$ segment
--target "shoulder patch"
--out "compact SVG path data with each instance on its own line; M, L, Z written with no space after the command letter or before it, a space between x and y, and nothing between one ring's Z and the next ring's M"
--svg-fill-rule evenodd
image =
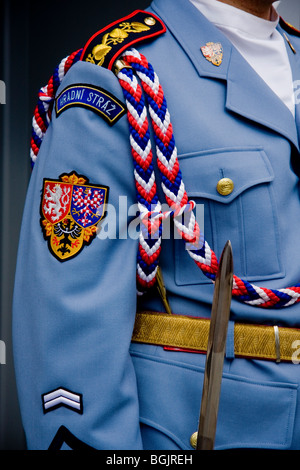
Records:
M96 236L99 229L98 224L106 215L106 206L108 199L108 195L109 187L102 185L90 184L88 179L74 171L68 174L64 174L60 175L59 180L43 179L43 186L40 210L41 216L40 222L44 237L47 242L51 254L61 262L68 260L78 255L83 248L91 243Z
M117 98L107 91L94 85L86 84L75 84L65 88L56 99L55 104L56 115L58 116L63 112L71 107L82 107L91 110L99 115L111 126L117 122L126 112L126 108Z
M284 20L283 19L281 16L280 19L279 23L280 25L287 33L295 35L299 37L300 37L300 30L297 29L293 26Z
M128 16L114 22L93 35L87 43L83 50L81 57L81 61L87 61L111 70L115 61L123 52L134 44L151 39L164 33L166 30L164 23L155 15L149 12L140 10L136 10Z

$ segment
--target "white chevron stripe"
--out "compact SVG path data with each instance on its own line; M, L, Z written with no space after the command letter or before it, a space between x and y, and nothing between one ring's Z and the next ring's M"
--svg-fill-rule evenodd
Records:
M168 111L169 110L166 110L163 122L160 118L156 113L150 105L149 108L149 112L152 119L165 135L170 125L170 115Z
M149 193L153 186L155 182L155 175L153 171L147 183L140 177L136 170L134 170L134 174L137 182Z
M80 403L74 401L62 396L61 396L57 398L49 401L44 404L44 408L47 409L55 407L59 405L64 405L80 410Z
M151 249L149 249L149 246L145 240L141 235L139 239L142 247L144 249L148 256L152 256L159 248L161 244L161 238L158 238L157 240Z
M137 265L137 268L138 274L142 280L146 281L148 283L152 281L156 275L157 269L157 267L155 267L155 270L147 276L143 271L139 265Z
M163 154L159 148L158 146L156 149L157 156L161 163L166 167L168 171L172 173L174 165L177 159L177 149L175 146L171 157L168 162L167 158L163 155Z
M298 299L300 296L300 294L292 290L292 289L287 288L285 289L279 289L280 292L285 293L291 297L290 301L285 304L284 307L287 307L294 304Z
M74 393L62 388L60 388L48 393L43 396L44 400L44 402L54 399L58 397L63 396L72 400L80 402L80 396Z
M179 205L180 205L180 201L181 201L184 194L184 183L181 181L178 191L177 195L176 195L167 188L164 184L165 183L161 183L161 185L165 194L175 203Z
M141 158L145 161L148 156L150 151L151 151L151 144L150 140L149 140L145 149L144 151L139 145L133 138L130 134L130 142L132 147Z
M146 109L147 108L143 107L142 113L139 115L135 108L131 105L129 101L126 101L127 106L128 110L133 117L136 121L138 123L139 127L142 127L147 117L147 114Z
M140 71L137 72L137 73L140 79L150 87L153 92L157 95L159 91L159 86L160 84L156 73L154 71L154 81L151 80L149 76L148 76L144 73Z
M123 81L127 83L131 86L134 91L135 93L136 91L138 86L138 82L135 76L132 77L132 79L125 74L120 71L118 75L118 79Z
M43 407L45 411L49 411L53 408L56 408L60 406L66 406L80 412L82 411L82 396L74 393L70 391L63 388L59 388L52 391L43 395L42 394Z

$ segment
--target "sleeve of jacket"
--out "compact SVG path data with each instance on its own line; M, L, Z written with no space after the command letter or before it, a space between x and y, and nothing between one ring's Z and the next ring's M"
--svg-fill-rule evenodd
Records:
M96 449L141 449L136 378L129 354L129 350L136 309L136 266L137 240L127 232L128 208L135 203L135 187L126 114L111 127L102 116L87 107L70 106L57 116L54 111L32 174L25 206L20 241L14 293L13 334L16 375L22 417L29 449L65 448L83 444ZM63 262L53 255L43 235L41 225L41 203L44 179L59 180L60 175L73 173L86 177L90 185L108 186L109 192L106 217L99 222L97 236L74 256ZM121 87L112 72L85 62L77 62L69 71L61 83L57 95L70 86L81 84L99 87L124 103Z

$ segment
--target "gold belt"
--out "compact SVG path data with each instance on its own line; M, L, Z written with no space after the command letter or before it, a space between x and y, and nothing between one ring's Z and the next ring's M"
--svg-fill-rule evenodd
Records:
M136 314L135 324L132 339L133 342L144 343L194 352L206 353L210 322L209 319L148 311L143 311ZM249 324L234 323L234 356L240 357L281 361L291 361L298 364L300 361L300 329L272 326Z

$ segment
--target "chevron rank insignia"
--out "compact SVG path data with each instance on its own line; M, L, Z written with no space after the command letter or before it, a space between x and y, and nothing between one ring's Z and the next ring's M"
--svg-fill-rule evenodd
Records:
M63 406L68 408L82 415L83 411L82 395L70 391L64 388L58 388L47 393L42 395L42 401L44 413L48 412Z
M166 30L164 23L155 15L146 11L136 10L125 18L118 20L101 30L91 37L84 48L81 56L81 60L107 68L111 70L116 59L127 49L137 43L151 39L164 33Z
M41 215L41 225L44 237L48 244L49 249L53 256L62 262L70 259L77 255L85 246L90 244L97 234L99 222L103 219L108 198L108 193L109 187L100 185L89 184L89 180L84 176L78 175L75 171L68 174L62 174L58 180L44 179L42 192L42 196L40 209Z

